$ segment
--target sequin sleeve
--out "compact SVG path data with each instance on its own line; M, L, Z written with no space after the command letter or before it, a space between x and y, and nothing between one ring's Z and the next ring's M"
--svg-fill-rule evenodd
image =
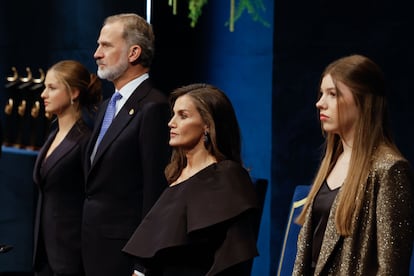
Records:
M378 275L402 275L409 269L411 252L413 244L414 232L414 204L413 173L408 163L400 160L392 164L388 169L384 169L380 176L378 187L378 192L376 210L378 261L379 266Z

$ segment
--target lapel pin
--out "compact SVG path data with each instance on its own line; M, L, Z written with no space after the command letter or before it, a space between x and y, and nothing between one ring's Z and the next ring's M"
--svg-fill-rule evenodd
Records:
M130 109L129 111L129 115L133 115L135 111L133 110L135 109Z

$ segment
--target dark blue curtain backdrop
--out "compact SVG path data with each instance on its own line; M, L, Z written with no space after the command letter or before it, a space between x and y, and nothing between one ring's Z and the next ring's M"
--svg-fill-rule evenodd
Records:
M223 89L233 101L239 120L243 137L243 155L246 166L250 168L253 177L269 179L268 194L260 232L259 242L260 256L255 263L253 275L269 275L270 253L270 206L271 112L273 35L273 27L267 28L252 20L246 11L241 20L236 23L236 31L231 34L225 24L229 17L229 1L209 1L196 28L191 28L189 24L187 4L185 0L178 0L178 16L172 15L172 8L168 6L168 0L153 2L152 22L156 37L156 54L151 74L157 86L167 93L179 86L193 82L209 82ZM3 79L11 73L11 67L15 66L22 75L28 65L34 72L38 68L46 69L56 62L63 59L75 59L81 61L92 71L96 70L93 55L102 22L106 16L121 12L135 12L145 16L145 0L127 1L98 0L86 1L32 1L27 0L16 3L2 3L0 8L2 15L0 31L1 43L0 72ZM266 19L272 26L273 16L273 1L266 0ZM6 99L0 90L0 112L4 109ZM111 83L106 83L105 91L106 97L111 93L112 87Z
M229 96L233 102L239 119L243 137L243 157L254 177L269 179L269 186L259 237L260 256L255 260L252 276L275 275L291 199L295 186L311 183L313 176L318 165L322 140L315 107L320 73L329 62L344 55L359 53L369 56L383 67L389 82L391 118L396 140L402 151L410 161L414 163L413 131L410 124L413 120L412 102L413 48L412 31L414 24L407 1L396 0L334 2L325 0L313 1L263 0L266 10L262 17L271 23L269 28L251 20L247 13L237 22L235 32L230 33L224 24L228 19L230 1L210 0L195 28L189 26L186 0L179 0L178 15L173 16L167 0L154 0L152 20L156 36L156 55L151 74L158 87L167 93L179 86L192 82L209 82L222 88ZM64 59L76 59L84 63L92 71L96 70L93 55L102 22L107 15L122 12L135 12L145 16L145 0L51 0L35 1L26 0L0 3L0 78L4 81L13 65L23 74L26 66L46 69L55 62ZM0 85L0 117L4 115L5 96ZM106 96L110 94L113 86L106 82L105 90Z
M230 1L209 1L197 27L198 38L202 43L203 47L198 57L198 66L197 70L201 70L201 81L212 83L225 91L233 103L239 120L243 142L242 146L244 165L249 168L252 176L256 178L266 178L269 183L263 211L258 243L260 256L255 259L253 266L252 275L269 275L270 264L275 261L271 253L272 244L270 237L272 233L271 225L270 196L273 190L273 183L271 179L271 141L272 137L271 128L272 113L273 41L273 0L264 0L265 11L258 10L261 17L269 23L268 28L258 22L252 20L251 16L246 11L236 23L234 32L230 32L226 23L229 19L230 11ZM285 218L277 223L284 224Z

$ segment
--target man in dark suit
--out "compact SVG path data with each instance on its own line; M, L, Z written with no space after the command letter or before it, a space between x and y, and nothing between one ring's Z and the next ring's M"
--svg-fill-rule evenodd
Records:
M102 105L97 115L94 129L87 149L89 162L85 163L86 173L86 196L84 204L82 231L82 251L86 276L130 276L133 271L133 260L121 250L131 236L143 217L149 210L167 185L163 171L170 157L168 120L170 116L169 105L166 95L155 89L150 82L148 73L154 53L154 37L151 26L142 18L135 14L121 14L108 17L105 21L98 39L98 46L94 55L98 66L98 77L112 81L117 92L121 93L121 98L115 102L115 117L100 141L101 126L107 123L107 113L112 113L111 101L106 100Z

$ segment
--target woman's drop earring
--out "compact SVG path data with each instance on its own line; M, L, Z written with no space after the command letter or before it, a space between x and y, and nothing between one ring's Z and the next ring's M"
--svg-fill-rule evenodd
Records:
M206 145L210 143L210 137L208 132L206 130L204 133L204 142Z

